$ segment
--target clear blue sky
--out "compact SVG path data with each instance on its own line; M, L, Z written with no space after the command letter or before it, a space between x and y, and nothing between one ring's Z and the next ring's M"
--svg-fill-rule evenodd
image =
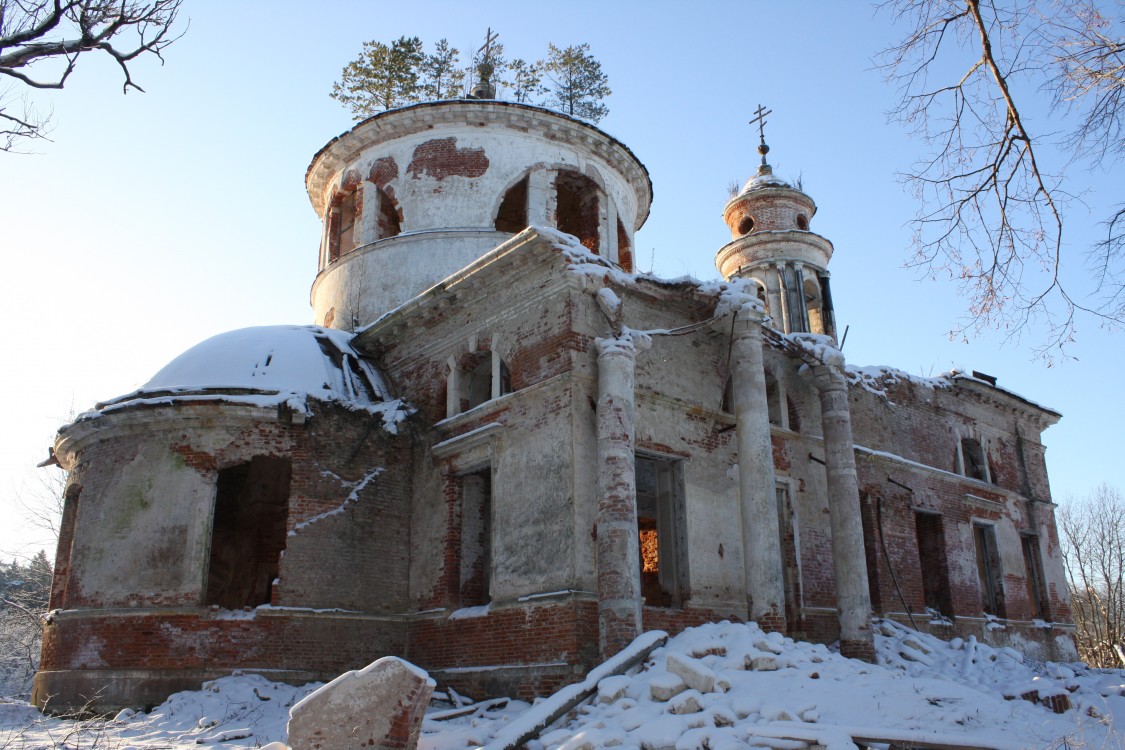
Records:
M1064 413L1064 419L1044 435L1055 499L1084 494L1103 481L1125 488L1118 430L1125 416L1118 390L1125 334L1110 334L1083 319L1069 359L1049 368L1031 359L1029 340L1005 344L1001 333L954 343L946 335L964 309L956 287L903 268L915 206L896 179L923 148L883 116L895 99L872 60L896 35L890 19L862 2L622 2L514 3L290 2L186 0L190 29L167 53L167 65L137 64L134 77L148 92L121 96L120 74L108 60L85 59L64 91L38 93L35 100L54 112L53 141L36 143L33 155L0 155L0 241L6 286L2 304L6 420L0 462L0 558L27 549L42 537L19 527L14 501L46 453L54 431L69 413L132 390L185 348L220 331L253 325L312 322L308 294L316 267L319 226L302 184L310 158L326 141L353 125L348 113L327 95L344 64L357 54L363 41L417 34L428 44L444 36L463 51L479 46L488 25L499 31L509 57L540 58L548 45L588 42L611 79L610 114L599 126L628 145L651 172L655 196L651 217L637 239L638 266L663 275L717 278L712 257L730 236L720 216L731 181L744 182L756 168L756 132L746 124L759 101L774 110L767 133L776 172L790 179L799 177L820 208L811 228L834 242L833 291L840 326L850 326L844 355L858 365L888 364L924 376L958 367L996 374L1001 385ZM1068 250L1079 273L1082 249L1095 237L1097 218L1113 200L1108 173L1075 173L1074 190L1084 190L1094 214L1079 205L1070 210ZM1052 122L1032 119L1033 133L1056 129Z

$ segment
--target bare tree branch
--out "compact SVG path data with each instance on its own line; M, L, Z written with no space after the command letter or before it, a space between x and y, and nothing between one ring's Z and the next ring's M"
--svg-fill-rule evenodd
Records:
M1125 542L1125 499L1118 490L1102 484L1089 496L1081 500L1070 499L1058 513L1058 527L1070 594L1071 611L1076 627L1075 636L1080 658L1093 666L1106 667L1122 667L1117 647L1125 642L1125 559L1122 555L1122 546Z
M116 61L124 74L123 91L143 90L133 79L129 65L142 55L151 54L163 63L163 50L181 36L172 32L183 0L7 0L0 0L0 78L10 79L13 85L36 89L62 89L84 53L102 53ZM7 111L12 98L0 91L0 150L9 151L22 141L43 137L48 118L42 117L25 101L22 115Z
M1034 1L1002 5L994 0L890 0L882 6L910 30L902 42L882 52L882 66L901 99L889 115L929 145L930 153L903 176L921 205L913 224L913 257L908 263L934 276L947 274L958 280L968 300L968 320L953 331L956 336L998 327L1015 339L1041 324L1047 333L1036 352L1048 360L1072 339L1076 313L1087 312L1109 323L1125 323L1125 299L1119 277L1124 247L1117 222L1110 226L1109 240L1093 249L1090 263L1100 288L1109 298L1088 304L1072 296L1063 271L1069 264L1064 236L1064 209L1068 198L1062 174L1048 172L1041 157L1048 138L1031 132L1019 95L1029 82L1041 85L1054 95L1055 104L1082 111L1085 118L1070 138L1072 143L1096 143L1107 153L1121 154L1122 44L1109 36L1110 25L1088 1L1051 5L1045 13ZM932 84L930 78L946 79L960 68L955 82Z

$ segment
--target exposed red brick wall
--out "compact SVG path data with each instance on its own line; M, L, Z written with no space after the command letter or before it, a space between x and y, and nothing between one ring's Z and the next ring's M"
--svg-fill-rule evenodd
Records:
M642 610L642 627L643 631L661 630L667 632L671 636L676 635L691 627L695 627L705 623L734 619L729 616L706 609L670 609L644 606Z
M451 619L417 620L411 626L408 659L431 670L510 665L544 665L560 663L580 668L569 670L569 676L545 675L529 671L524 683L512 686L518 697L531 697L535 690L553 689L581 678L582 674L597 663L598 635L597 604L590 601L572 601L562 603L529 605L494 611L482 616ZM488 673L471 673L447 677L446 682L476 698L488 692Z
M84 613L80 616L67 615L54 619L45 629L41 668L45 670L112 669L174 670L218 666L231 669L260 668L306 671L330 676L361 667L385 655L402 655L408 643L405 623L335 615L279 612L242 618L215 610L202 609L192 612Z
M49 610L60 609L66 600L66 591L70 576L72 546L76 519L82 486L71 480L67 485L64 495L63 513L59 526L59 534L49 602Z
M556 203L555 222L559 230L576 236L584 247L595 253L599 253L600 195L598 187L589 177L573 172L560 171L555 180Z
M373 165L369 173L368 180L381 188L386 188L389 182L399 177L399 169L396 160L390 156L377 159Z
M624 271L631 273L635 272L633 253L628 234L622 222L618 219L616 228L618 247L618 263Z
M744 234L768 230L799 230L797 217L799 212L806 210L794 200L777 200L775 196L764 200L757 200L752 197L748 200L742 200L735 204L724 217L732 232L732 238L736 239ZM748 219L753 219L753 226L750 230Z
M457 148L455 137L430 140L417 146L414 151L407 172L417 179L424 174L440 181L452 176L475 178L484 174L490 164L483 148Z

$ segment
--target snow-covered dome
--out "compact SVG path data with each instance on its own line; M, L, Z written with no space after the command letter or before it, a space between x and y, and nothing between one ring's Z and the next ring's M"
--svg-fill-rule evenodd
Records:
M245 328L216 335L192 347L166 365L137 391L98 405L98 410L104 412L134 405L215 399L265 406L287 403L300 411L306 411L305 398L337 402L349 407L382 411L388 397L383 380L377 371L351 347L352 333L315 326L279 325Z
M795 189L788 182L773 174L772 168L768 165L763 165L754 176L749 179L738 195L742 195L753 191L763 189L768 187L777 188Z

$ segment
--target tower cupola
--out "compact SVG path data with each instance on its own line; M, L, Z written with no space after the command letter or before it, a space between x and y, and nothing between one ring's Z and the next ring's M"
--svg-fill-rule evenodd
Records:
M759 126L761 142L758 149L762 162L756 173L725 206L723 216L732 233L732 241L719 250L715 259L716 267L725 279L744 278L755 282L774 326L786 333L801 331L836 336L827 267L834 248L828 240L810 230L810 222L816 211L815 202L800 189L775 175L766 158L769 148L764 139L765 116L771 113L759 106L755 120Z
M653 194L647 171L627 147L598 128L563 114L530 105L488 100L455 100L423 103L383 112L367 119L327 144L314 158L305 178L309 197L323 225L317 276L311 294L316 324L348 330L369 323L470 264L528 226L552 227L577 237L584 247L632 273L634 233L646 220Z

